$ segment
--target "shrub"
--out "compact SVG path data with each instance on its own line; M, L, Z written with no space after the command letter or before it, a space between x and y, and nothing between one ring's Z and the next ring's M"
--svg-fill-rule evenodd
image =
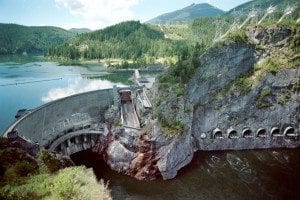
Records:
M185 125L182 121L177 119L175 120L170 120L165 118L161 110L159 110L156 112L158 120L160 123L162 127L164 133L169 137L175 137L180 135L184 133L185 129Z
M111 200L110 193L111 192L107 189L107 185L102 182L104 181L97 182L96 178L92 171L87 169L84 167L72 167L61 170L56 174L50 174L44 173L31 176L21 185L7 185L1 188L0 189L0 199L14 200L23 199L53 199L57 200L72 199L85 199L90 200L94 199L107 200Z
M29 174L33 174L37 172L37 166L33 165L35 164L30 163L27 161L21 161L14 164L14 165L10 167L6 170L4 175L4 179L6 183L20 183L24 177L28 176Z
M226 40L231 41L237 43L249 43L250 41L244 30L238 29L239 30L235 30L231 32L227 35Z
M260 110L261 109L267 108L272 106L272 104L268 101L267 97L273 95L272 92L272 90L270 88L266 87L265 88L264 87L257 98L257 106Z
M293 86L292 91L295 92L300 92L300 81L299 81Z
M5 167L7 167L14 164L15 163L23 160L31 163L35 163L35 160L24 151L18 148L9 147L2 150L0 150L0 163Z
M278 62L274 59L269 58L267 61L266 65L267 69L267 71L273 73L271 74L275 74L280 70L280 66Z
M237 80L235 83L235 84L237 88L242 94L246 94L250 92L251 91L252 83L251 79L247 77L242 77L238 79Z
M289 90L287 89L282 89L279 94L277 98L277 103L281 105L283 105L287 103L290 99L291 98L291 94Z
M82 183L79 182L75 183L76 180L74 180L76 175L77 174L72 173L72 171L68 169L64 169L66 170L62 170L57 176L56 175L52 181L52 185L53 185L50 190L54 197L54 199L63 199L68 200L78 195L79 189Z
M38 163L41 171L51 173L53 173L59 170L60 168L60 162L55 156L55 155L44 149L42 149L38 154Z

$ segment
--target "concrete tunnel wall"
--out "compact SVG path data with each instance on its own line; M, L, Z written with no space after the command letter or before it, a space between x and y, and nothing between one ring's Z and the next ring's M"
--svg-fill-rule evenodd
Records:
M110 105L113 105L113 89L107 89L105 90L101 90L84 93L75 95L54 101L44 105L34 110L28 114L16 124L15 128L17 129L19 134L32 141L41 144L43 143L45 139L49 138L49 134L55 134L59 134L58 128L58 124L60 124L65 120L69 120L72 116L77 115L82 116L86 119L87 123L100 122L104 122L104 113ZM52 135L52 139L56 135Z
M244 128L241 133L243 134L239 134L238 131L231 127L230 128L226 130L226 135L220 128L216 128L212 130L210 138L212 139L225 138L231 138L229 139L238 138L245 138L256 137L258 138L263 137L267 137L294 136L298 136L294 127L290 126L282 127L280 131L280 128L276 126L270 128L269 134L267 129L265 128L258 128L257 130L253 130L250 128ZM203 139L204 139L208 137L204 137ZM203 133L206 135L208 134Z
M255 128L251 127L238 128L236 127L225 129L215 128L209 132L205 133L199 133L196 138L196 146L197 150L209 151L224 150L236 150L257 149L280 148L298 148L300 144L300 133L296 126L291 124L285 124L281 125L276 125L269 127L259 127Z

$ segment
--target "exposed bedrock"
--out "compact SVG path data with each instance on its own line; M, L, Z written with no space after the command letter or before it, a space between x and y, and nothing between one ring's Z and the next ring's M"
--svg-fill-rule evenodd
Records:
M283 91L290 91L292 87L296 84L299 79L299 72L295 69L281 71L275 75L269 74L252 90L247 95L239 96L229 95L219 100L211 100L209 105L197 107L194 113L192 128L192 132L196 139L198 148L202 150L207 150L214 149L218 150L229 149L253 149L257 148L292 147L297 147L300 143L290 142L287 138L280 142L275 142L271 130L277 127L279 135L283 136L286 128L290 125L299 131L299 113L300 109L299 100L299 93L295 92L290 92L286 97L284 105L278 104L278 99ZM253 135L254 139L245 139L243 133L248 129ZM215 139L214 131L217 127L219 130L219 137L227 139L214 140L214 142L210 139ZM258 139L260 129L265 131L264 138ZM233 138L229 138L230 128L236 132ZM265 96L261 96L264 90L270 92ZM264 107L260 108L262 103Z
M140 131L138 134L132 133L128 130L124 130L121 132L115 133L116 137L108 146L106 153L107 162L110 167L115 170L129 175L141 180L152 180L160 176L164 179L169 179L173 178L177 175L177 171L192 161L194 151L192 137L189 135L185 135L176 140L165 137L164 133L161 130L160 125L154 121L153 122Z
M252 71L255 61L255 46L249 44L231 43L231 44L216 48L212 48L205 53L200 59L201 63L196 72L194 76L189 82L187 88L188 98L192 103L197 104L200 99L202 104L208 104L211 99L210 98L209 94L223 87L227 84L231 82L242 75L243 75Z
M185 87L187 97L182 105L189 105L193 108L191 120L187 117L188 115L184 109L177 105L176 115L172 109L172 99L176 99L173 94L168 95L165 101L160 103L161 110L163 110L165 118L180 118L189 129L185 135L174 140L166 146L160 149L164 154L158 162L160 171L164 178L173 178L179 169L189 163L193 156L193 151L202 150L206 151L219 150L230 150L276 148L296 148L300 146L299 130L300 118L299 89L300 71L297 63L292 66L280 66L276 72L263 74L260 78L255 77L255 72L254 66L260 64L261 59L265 59L273 51L277 51L279 47L288 47L292 34L291 29L284 27L257 28L246 30L251 40L257 40L257 44L268 44L268 49L258 50L254 44L247 44L235 42L219 46L213 47L200 57L200 64L195 74ZM238 81L247 79L254 82L248 85L237 87ZM157 83L153 89L154 96L160 96Z
M289 69L283 69L273 73L269 73L260 80L252 83L248 91L242 93L241 89L230 90L235 81L242 77L249 77L254 75L254 64L259 64L256 55L258 55L253 45L249 45L234 43L222 47L217 49L213 48L201 57L201 64L196 73L186 88L190 99L194 106L194 110L192 126L192 133L195 137L198 150L248 149L263 148L286 147L299 147L299 137L296 137L296 141L287 138L274 138L274 136L283 136L288 125L294 127L293 134L299 134L299 119L300 113L299 92L300 66L295 65ZM251 28L246 32L252 40L256 40L261 44L273 44L283 42L288 45L292 32L288 27L275 27L266 28ZM246 131L253 133L253 137L260 137L258 133L264 131L264 135L258 139L247 140L242 133ZM271 134L275 127L279 134ZM222 140L211 140L217 137ZM218 128L218 136L214 135ZM278 66L282 68L288 68L283 66Z
M281 26L274 25L268 28L260 27L254 27L256 28L251 27L247 29L246 34L255 42L259 44L264 44L266 45L271 44L273 45L279 42L289 39L292 34L292 30L289 27Z

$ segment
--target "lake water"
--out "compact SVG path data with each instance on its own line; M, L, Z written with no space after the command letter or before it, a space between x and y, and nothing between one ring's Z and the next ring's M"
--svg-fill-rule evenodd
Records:
M75 66L60 66L56 63L52 62L47 62L41 57L31 57L25 56L23 57L0 57L0 133L2 133L7 126L14 121L14 117L17 111L24 108L31 109L53 100L79 93L100 89L112 88L114 85L123 86L129 83L128 80L132 74L129 72L124 72L116 74L110 74L106 72L104 67L99 65L83 66L85 67Z
M183 169L175 179L167 181L159 180L148 182L139 181L110 170L103 162L88 154L77 155L77 163L93 167L97 177L108 182L114 199L141 200L155 200L160 199L167 200L230 199L239 199L243 200L250 199L288 199L300 199L300 149L282 150L275 150L236 151L222 152L201 152L197 153L192 163ZM34 108L46 102L69 95L90 90L112 87L114 84L123 85L129 84L127 80L132 75L128 73L107 74L102 66L60 66L53 62L46 62L42 58L32 57L6 57L0 59L0 133L14 120L14 116L20 108Z

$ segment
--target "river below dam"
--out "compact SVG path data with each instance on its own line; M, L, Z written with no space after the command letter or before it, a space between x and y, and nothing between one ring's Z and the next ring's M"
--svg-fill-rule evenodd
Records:
M78 165L83 164L93 168L95 173L99 179L104 179L109 185L113 198L117 200L155 200L159 199L168 200L180 199L184 200L219 199L271 199L299 199L300 193L300 149L271 149L269 150L235 151L213 152L200 152L196 153L192 163L181 170L175 179L166 181L161 179L153 181L139 181L129 177L110 170L102 160L97 158L90 152L84 152L74 155L73 159ZM18 110L24 108L31 109L53 100L78 93L99 89L110 88L114 85L123 86L130 84L128 80L132 74L128 72L108 73L104 67L99 65L81 66L60 66L56 63L46 61L41 57L19 56L21 57L0 57L0 133L14 120L14 116Z

